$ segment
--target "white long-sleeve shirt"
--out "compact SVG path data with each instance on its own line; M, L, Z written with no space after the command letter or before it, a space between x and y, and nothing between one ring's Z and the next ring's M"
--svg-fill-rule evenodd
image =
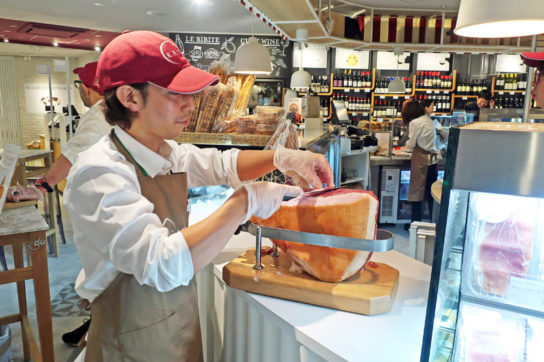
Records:
M62 147L62 153L70 162L73 166L77 158L78 154L87 149L98 141L102 137L106 134L108 134L112 127L106 120L102 108L103 100L100 100L93 105L85 114L81 116L76 132Z
M65 206L71 217L74 233L74 240L80 256L83 268L76 281L76 290L82 297L93 301L121 272L134 275L138 282L155 288L159 291L169 291L181 285L187 285L193 277L193 265L188 247L182 233L178 231L170 235L168 229L153 211L153 204L142 195L134 166L116 148L109 136L105 136L89 149L80 154L68 177L67 191L64 198ZM170 172L188 172L188 187L207 185L228 184L235 188L241 184L237 174L237 161L239 150L234 149L223 152L213 149L201 149L189 144L178 145L175 141L167 141L171 149L168 158L164 158L141 144L116 125L115 131L122 143L151 177Z
M436 152L436 133L434 123L432 119L428 115L424 115L412 120L409 124L409 137L406 143L407 149L411 151L415 148L416 144L420 146L423 149L430 152Z

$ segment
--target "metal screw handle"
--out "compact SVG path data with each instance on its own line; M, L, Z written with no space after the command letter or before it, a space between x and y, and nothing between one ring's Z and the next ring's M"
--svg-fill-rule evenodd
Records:
M45 245L45 240L44 240L39 239L32 242L26 244L27 248L31 250L31 251L35 251L39 249L40 247Z

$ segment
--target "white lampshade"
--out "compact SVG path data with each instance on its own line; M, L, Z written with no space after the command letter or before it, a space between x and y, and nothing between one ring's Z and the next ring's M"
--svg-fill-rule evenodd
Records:
M291 78L290 87L292 89L309 88L311 81L311 74L306 71L301 67L300 66L298 70L297 71L293 73Z
M252 36L247 43L239 47L236 52L234 66L234 72L242 74L270 74L272 70L269 51L264 45L260 44L256 38Z
M396 77L388 83L388 93L405 93L406 91L405 84L403 80L401 80L398 76Z
M458 15L456 26L454 33L459 36L481 38L517 37L544 33L544 4L542 0L461 0Z

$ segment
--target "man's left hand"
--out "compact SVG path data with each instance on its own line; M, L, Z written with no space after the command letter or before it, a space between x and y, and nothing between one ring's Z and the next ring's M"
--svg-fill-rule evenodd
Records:
M278 168L281 172L292 171L296 173L307 181L314 188L322 188L324 183L329 187L334 186L334 180L331 167L323 155L308 151L294 150L279 146L274 155L274 166Z

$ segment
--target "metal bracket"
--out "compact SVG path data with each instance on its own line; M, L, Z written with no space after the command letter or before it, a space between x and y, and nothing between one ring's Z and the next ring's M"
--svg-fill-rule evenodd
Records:
M45 240L44 240L39 239L32 242L30 242L26 244L27 248L31 250L31 251L35 251L39 249L41 247L45 245Z
M261 261L261 255L262 237L266 237L274 239L297 242L306 244L330 247L362 251L381 252L392 250L394 247L394 237L390 232L379 229L377 231L377 239L371 240L312 233L281 229L255 225L248 222L242 226L242 230L256 236L256 262L254 269L259 270L263 269ZM273 256L280 256L275 245Z

